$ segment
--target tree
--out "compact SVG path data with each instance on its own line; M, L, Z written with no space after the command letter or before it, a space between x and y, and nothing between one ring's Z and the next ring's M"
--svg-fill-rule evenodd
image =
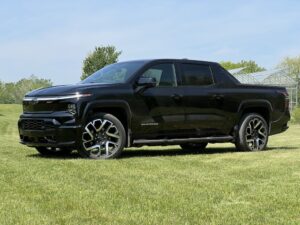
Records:
M5 91L5 86L3 82L1 80L0 82L0 99L2 99L4 95Z
M95 47L95 50L87 56L85 60L83 62L83 70L81 78L81 80L85 79L93 73L107 65L110 64L114 63L118 61L118 58L122 52L121 51L117 51L115 47L113 46L102 46L100 47Z
M15 97L16 89L14 83L5 83L4 86L4 93L2 97L1 95L1 103L10 104L16 103L15 100L14 95Z
M228 70L240 68L245 67L245 70L244 68L243 73L251 73L263 71L265 70L265 68L258 66L256 62L251 60L247 61L245 60L241 60L241 61L236 63L229 61L221 61L220 63L224 68Z
M280 68L285 69L287 70L289 75L295 79L299 84L300 82L300 54L299 56L293 57L287 57L285 58L279 63L277 67Z
M12 82L8 83L0 83L0 103L21 103L23 98L26 93L35 89L47 87L52 85L52 83L50 80L37 78L36 76L32 75L28 78L26 78L22 79L15 83Z
M14 94L15 102L18 103L22 102L22 100L25 94L28 92L36 89L48 87L52 85L52 82L49 80L45 79L41 79L33 75L32 75L28 78L24 78L15 83L15 90L17 90Z

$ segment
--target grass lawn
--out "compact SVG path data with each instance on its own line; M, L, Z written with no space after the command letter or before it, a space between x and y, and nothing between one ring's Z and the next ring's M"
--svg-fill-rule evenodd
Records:
M19 144L16 123L22 107L18 105L0 105L0 224L71 224L191 224L300 224L300 125L291 125L289 130L282 134L271 137L269 141L269 150L261 152L236 152L233 145L227 144L219 145L209 145L207 150L200 154L184 154L178 146L160 147L150 147L138 149L129 149L124 152L122 158L117 160L99 161L82 159L75 152L68 158L47 158L39 156L35 150Z

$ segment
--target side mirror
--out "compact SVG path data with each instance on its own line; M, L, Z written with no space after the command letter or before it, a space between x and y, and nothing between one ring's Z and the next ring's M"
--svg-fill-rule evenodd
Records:
M156 87L156 80L155 78L147 77L143 77L139 78L139 79L137 83L138 86L142 86L150 88L151 87Z

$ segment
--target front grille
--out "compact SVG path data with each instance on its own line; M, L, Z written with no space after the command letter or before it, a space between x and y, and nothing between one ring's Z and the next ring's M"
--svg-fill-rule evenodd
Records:
M46 123L44 120L23 120L22 123L22 128L25 130L39 130L50 129L54 127L53 124Z

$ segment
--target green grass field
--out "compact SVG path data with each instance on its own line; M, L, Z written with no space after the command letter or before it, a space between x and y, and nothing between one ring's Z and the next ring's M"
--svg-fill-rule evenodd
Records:
M178 146L163 147L153 147L137 149L128 149L123 153L123 157L117 160L99 161L82 159L75 152L68 158L47 158L39 156L36 151L19 144L16 123L22 107L18 105L0 105L0 224L71 224L214 224L300 224L300 125L292 125L287 132L270 138L269 150L261 152L236 152L233 145L209 145L207 150L200 154L184 154Z

